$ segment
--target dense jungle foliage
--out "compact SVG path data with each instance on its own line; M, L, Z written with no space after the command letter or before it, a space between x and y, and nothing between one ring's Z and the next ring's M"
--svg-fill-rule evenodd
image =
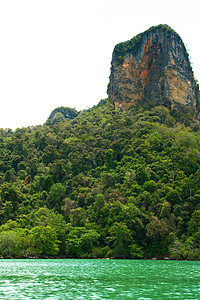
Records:
M15 129L0 129L0 257L48 257L97 258L109 257L116 258L145 258L200 259L200 132L199 125L189 120L179 113L163 107L155 107L149 111L135 107L125 112L114 108L112 104L105 100L95 107L79 114L72 110L77 115L74 119L62 117L59 109L46 125Z

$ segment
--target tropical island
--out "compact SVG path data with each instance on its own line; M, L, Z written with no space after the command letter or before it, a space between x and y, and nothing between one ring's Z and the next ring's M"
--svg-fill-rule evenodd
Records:
M14 130L8 129L0 129L0 257L5 258L51 257L58 258L114 258L177 259L200 260L200 128L199 119L199 86L194 76L185 46L178 34L167 25L160 25L151 28L128 41L115 46L112 59L110 81L108 87L108 99L104 99L90 109L79 112L69 107L58 107L53 111L44 125L33 126Z

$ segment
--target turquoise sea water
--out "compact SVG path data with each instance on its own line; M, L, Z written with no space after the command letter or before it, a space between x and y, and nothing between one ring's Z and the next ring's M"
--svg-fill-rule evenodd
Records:
M159 261L137 260L66 260L62 259L54 260L40 260L36 259L24 260L6 260L0 260L0 299L62 299L60 300L69 299L113 299L154 299L200 299L200 262L178 261Z

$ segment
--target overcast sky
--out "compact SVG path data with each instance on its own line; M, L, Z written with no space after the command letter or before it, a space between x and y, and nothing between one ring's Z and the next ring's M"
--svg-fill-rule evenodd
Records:
M79 110L91 107L107 96L106 92L109 79L111 57L115 44L125 41L155 25L162 24L168 24L181 36L189 52L195 76L200 83L200 40L199 36L200 24L200 0L169 0L165 1L159 0L38 0L0 0L0 128L10 128L14 129L18 127L43 124L54 108L61 106L69 106Z

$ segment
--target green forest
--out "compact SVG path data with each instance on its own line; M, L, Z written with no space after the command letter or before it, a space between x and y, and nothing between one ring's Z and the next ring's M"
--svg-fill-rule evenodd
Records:
M124 258L137 259L142 258L177 259L200 260L200 125L185 114L162 107L155 107L150 110L140 107L133 107L127 111L116 109L108 100L102 100L97 106L79 113L74 109L62 107L54 111L44 125L15 129L0 129L0 257L5 258L53 257L62 258Z

